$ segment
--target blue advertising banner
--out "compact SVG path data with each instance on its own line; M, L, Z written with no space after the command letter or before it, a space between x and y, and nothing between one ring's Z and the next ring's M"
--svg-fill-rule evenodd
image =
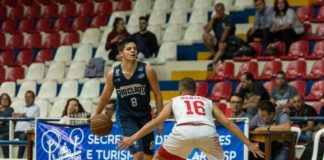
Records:
M105 159L112 160L131 160L132 156L128 150L116 150L117 143L122 139L121 131L115 122L113 128L110 134L105 136L97 136L93 134L89 126L90 125L76 126L68 126L59 124L49 123L38 120L36 130L36 159L40 160L101 160ZM244 144L239 140L223 126L217 124L217 132L219 135L219 140L224 151L225 159L228 160L244 160ZM175 121L166 121L164 124L164 133L155 137L155 152L171 132ZM190 155L188 159L197 160L205 160L207 159L205 155L196 148ZM244 130L244 122L235 122L243 132Z

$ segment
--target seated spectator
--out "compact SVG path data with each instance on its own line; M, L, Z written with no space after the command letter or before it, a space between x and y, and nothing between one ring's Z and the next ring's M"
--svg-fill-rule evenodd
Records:
M289 108L293 107L291 100L294 96L298 94L296 89L295 87L288 84L286 78L285 73L282 71L278 71L276 74L276 81L277 87L273 89L271 96L271 102L274 103L277 107L278 108L283 110L283 111L287 113L289 112Z
M290 121L288 115L284 112L280 110L276 110L274 105L269 101L263 101L257 104L258 111L258 115L257 113L251 120L249 126L250 130L259 131L290 131ZM288 158L288 144L284 142L272 142L272 146L271 150L272 156L272 160L287 160ZM260 144L260 148L264 148L264 144ZM254 157L250 155L250 159L254 159Z
M0 96L0 117L11 117L11 116L14 111L14 109L10 106L11 104L11 100L10 96L6 93L2 93ZM0 121L0 134L7 133L8 133L9 129L9 127L8 123L4 121Z
M273 18L273 22L270 30L273 34L272 35L277 39L285 42L288 49L292 42L299 40L298 39L300 38L304 31L303 25L299 20L294 11L289 5L287 1L288 0L276 0L274 6L274 10L275 12Z
M69 99L68 99L62 114L62 117L59 123L71 125L84 124L88 123L87 122L87 120L74 120L70 118L89 118L90 115L85 111L82 105L79 101L79 100L75 98L71 98Z
M267 45L271 42L272 38L271 34L270 33L270 28L272 23L273 13L273 9L269 7L266 7L265 0L254 0L254 2L256 10L254 18L254 23L252 27L248 32L248 42L253 42L254 40L254 38L262 38L263 46L262 48L265 49Z
M117 60L117 55L119 54L118 49L118 43L126 39L129 35L129 34L126 29L124 20L122 18L118 17L116 17L113 24L113 29L109 34L106 41L105 48L107 51L110 50L111 50L109 54L109 59L114 61Z
M231 36L235 36L235 31L236 29L235 24L233 19L230 15L226 15L225 12L225 8L223 3L217 3L214 8L216 13L204 28L205 32L203 36L204 43L206 46L210 51L212 55L209 59L213 59L212 64L217 64L218 62L222 57L225 51L228 39ZM215 36L209 33L213 30Z
M316 110L311 106L306 104L304 101L304 98L300 95L295 95L292 100L293 104L293 108L291 111L290 116L300 117L317 116ZM294 120L293 125L298 125L301 129L301 134L299 138L299 141L307 143L310 143L312 140L313 129L314 129L316 122L311 120L307 121L301 120L303 121L295 121Z
M12 115L12 117L37 117L40 115L40 111L38 106L35 104L34 103L35 97L35 93L32 91L28 90L25 94L25 98L26 106L21 107L16 110ZM26 140L27 138L26 131L34 127L34 122L21 121L17 121L15 128L14 134L14 138L18 138L20 140ZM25 149L25 146L19 146L18 154L18 158L23 158ZM8 158L9 156L9 151L8 146L2 146L3 153L5 158ZM1 135L0 136L0 140L8 140L9 138L9 133L5 133Z
M139 29L141 30L133 35L136 41L138 52L143 54L145 58L156 57L158 53L159 48L157 39L154 33L151 32L147 30L148 23L148 19L145 17L140 17L139 20Z
M265 100L269 100L269 95L267 91L263 86L262 83L256 82L251 72L246 72L241 76L240 81L241 79L241 87L239 90L238 94L244 99L243 102L243 109L245 109L248 115L253 116L257 113L257 109L256 107L259 102Z
M230 102L231 114L232 112L231 116L232 118L236 118L249 117L249 115L245 112L244 112L242 108L243 104L243 98L238 94L233 94L230 98Z

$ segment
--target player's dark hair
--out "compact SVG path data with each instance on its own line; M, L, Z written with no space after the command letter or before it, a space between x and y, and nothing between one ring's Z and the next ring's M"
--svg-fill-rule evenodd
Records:
M148 18L144 16L139 17L139 20L146 20L144 21L148 22Z
M63 117L67 115L68 106L71 101L76 101L78 105L79 110L79 114L80 113L86 112L85 111L82 105L79 101L79 100L75 98L71 98L69 99L68 99L62 114L62 118Z
M286 78L285 72L281 70L276 72L276 76L279 75L283 75L284 78Z
M190 77L186 77L182 79L179 81L179 86L181 86L184 90L185 91L191 92L194 93L196 92L196 85L195 81L191 78Z
M266 101L262 101L259 103L257 105L258 110L265 111L267 111L269 113L275 112L275 105L268 100L264 100Z
M129 39L126 39L118 43L118 51L122 51L124 48L126 44L131 43L135 43L136 45L136 43L133 39L127 38Z
M243 75L245 76L246 80L251 80L253 83L255 80L252 73L250 72L245 72Z

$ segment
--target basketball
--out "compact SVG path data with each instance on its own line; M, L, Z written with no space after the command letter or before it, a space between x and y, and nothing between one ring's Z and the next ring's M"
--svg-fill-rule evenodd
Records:
M98 114L91 118L90 125L90 127L93 133L94 134L100 136L108 135L110 133L113 124L111 119L106 115L100 114Z

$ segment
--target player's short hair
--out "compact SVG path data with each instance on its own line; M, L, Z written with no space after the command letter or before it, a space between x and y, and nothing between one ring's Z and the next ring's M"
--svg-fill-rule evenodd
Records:
M146 20L144 21L148 22L148 18L144 16L139 17L139 20Z
M126 39L118 43L118 51L122 51L125 47L126 44L131 43L135 43L136 45L136 42L132 39Z
M275 105L268 100L264 100L266 101L262 101L257 104L257 106L258 110L265 111L267 111L269 113L275 112L276 108Z
M196 91L196 85L195 81L191 78L190 77L186 77L182 79L179 81L179 86L180 86L186 91L195 93Z

